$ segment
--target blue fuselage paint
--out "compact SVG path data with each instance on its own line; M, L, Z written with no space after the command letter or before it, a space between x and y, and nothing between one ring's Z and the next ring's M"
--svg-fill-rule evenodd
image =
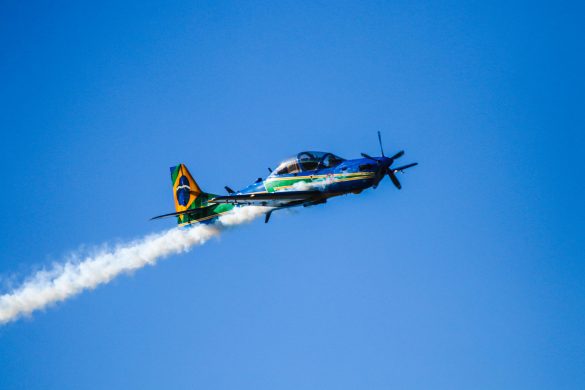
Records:
M335 167L302 171L295 173L278 174L274 172L264 179L259 180L236 192L238 194L249 194L297 190L317 190L327 197L343 195L350 193L358 193L375 185L385 173L392 160L386 157L377 157L374 159L364 158L345 160ZM300 205L293 202L285 203L281 202L277 203L267 202L266 206L274 206L280 208L290 207ZM270 189L279 183L291 184L293 185L284 185L271 191Z

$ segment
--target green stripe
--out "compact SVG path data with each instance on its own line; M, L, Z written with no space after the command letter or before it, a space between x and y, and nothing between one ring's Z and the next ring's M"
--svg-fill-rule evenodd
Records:
M333 180L333 182L346 180L347 179L366 179L371 178L371 176L359 173L349 173L347 174L336 174L332 176L320 175L312 179L310 178L285 177L279 178L270 178L264 182L266 188L268 192L275 192L279 188L291 186L297 183L305 183L321 185L326 183L330 176Z
M178 224L193 223L197 222L202 219L210 219L217 215L230 211L235 207L233 204L219 204L198 209L193 213L178 216Z
M175 166L171 174L172 183L173 187L177 179L179 173L180 165L176 165L178 166Z

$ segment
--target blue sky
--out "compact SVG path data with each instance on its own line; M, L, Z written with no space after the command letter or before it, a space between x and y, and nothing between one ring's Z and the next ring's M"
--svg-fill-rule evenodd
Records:
M0 124L1 209L0 230L0 285L4 292L31 273L83 247L120 242L171 227L172 221L148 222L149 217L173 210L168 167L185 162L204 191L222 192L224 184L239 189L276 166L281 159L302 150L327 150L347 158L378 151L375 131L382 130L386 153L406 149L405 162L418 161L421 165L402 177L403 191L396 191L387 180L376 190L331 201L324 206L274 214L269 225L258 222L233 230L186 255L175 256L0 329L0 384L3 389L204 388L215 389L584 388L585 372L584 193L581 155L584 144L584 48L581 4L532 2L405 2L234 3L198 2L102 2L98 4L4 3L0 9Z

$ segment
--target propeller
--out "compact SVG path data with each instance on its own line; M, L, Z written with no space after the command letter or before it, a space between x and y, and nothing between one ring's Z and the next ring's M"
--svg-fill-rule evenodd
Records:
M400 167L394 168L391 170L395 173L399 172L404 173L403 171L406 169L413 167L419 164L417 163L412 163Z
M401 184L394 173L393 170L388 169L387 172L389 177L396 188L400 190L402 188Z
M402 157L405 153L402 149L401 151L395 154L395 155L389 158L392 160Z
M377 159L365 153L361 153L361 155L365 158L372 159L370 160L378 161Z
M381 132L379 131L377 132L378 136L379 144L381 150L381 154L384 158L385 157L382 145Z
M376 158L369 155L365 153L361 153L362 157L375 161L380 168L374 182L373 188L376 188L380 181L381 181L385 174L387 174L394 185L398 189L402 188L401 184L394 173L400 172L403 173L403 170L417 165L419 163L413 163L402 166L398 168L392 169L391 167L393 164L395 159L402 157L405 153L403 149L391 157L387 158L384 153L382 142L381 133L382 132L378 131L378 139L381 152L382 158Z

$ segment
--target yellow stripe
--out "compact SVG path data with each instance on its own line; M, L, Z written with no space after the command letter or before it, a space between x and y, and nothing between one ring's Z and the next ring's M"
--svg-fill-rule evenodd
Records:
M307 179L311 179L326 178L331 176L335 177L342 176L369 176L374 174L370 172L357 172L355 173L340 173L328 175L322 175L300 176L278 177L269 178L268 177L266 181L286 180Z
M372 176L364 177L357 177L351 178L339 179L335 181L337 182L349 181L358 180L362 180L375 177L373 176L375 175L370 175Z

